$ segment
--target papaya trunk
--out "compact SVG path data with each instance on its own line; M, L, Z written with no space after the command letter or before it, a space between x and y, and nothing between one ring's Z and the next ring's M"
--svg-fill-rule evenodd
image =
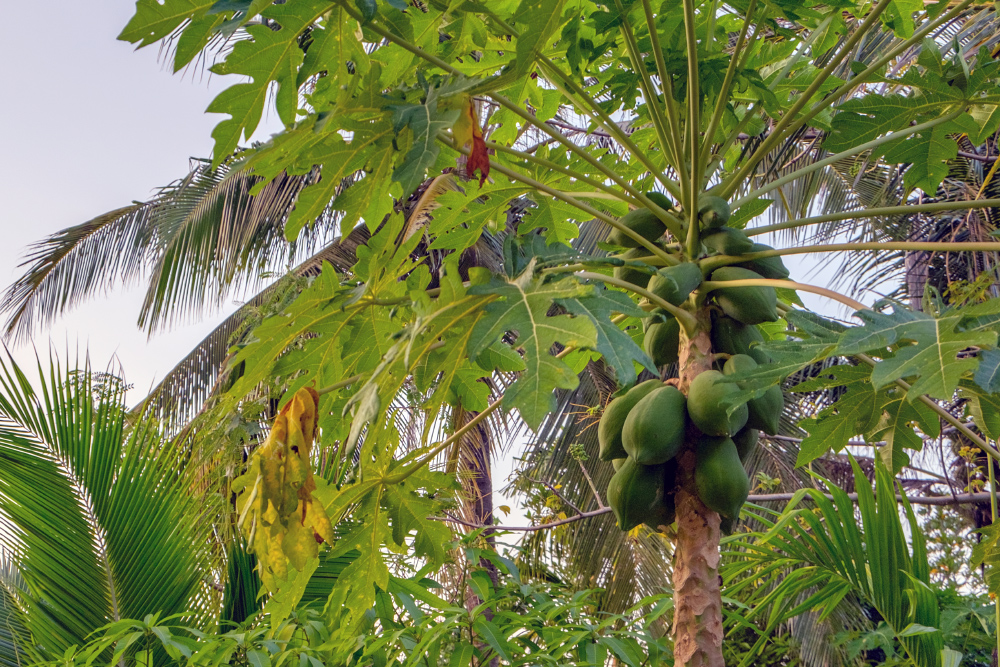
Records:
M722 667L724 663L722 653L723 634L719 569L720 517L701 502L695 490L694 469L695 463L694 438L689 436L684 451L679 455L678 484L675 497L676 507L677 535L673 580L674 590L674 654L676 667ZM699 328L689 334L682 330L679 353L681 391L686 395L691 382L698 374L710 369L712 364L708 314L703 311L699 317Z

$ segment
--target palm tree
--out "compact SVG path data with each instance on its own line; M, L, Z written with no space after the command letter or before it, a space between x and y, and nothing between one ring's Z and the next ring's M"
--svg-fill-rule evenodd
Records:
M39 365L40 381L34 385L12 360L0 362L0 516L3 520L5 555L1 580L4 622L0 642L0 659L6 664L23 664L26 658L54 659L107 623L157 612L186 615L192 625L210 629L218 613L221 583L216 548L201 522L215 510L210 499L197 498L189 492L197 481L189 451L162 438L152 420L129 424L122 382L114 375L94 372L86 362L74 370L53 362L47 372Z

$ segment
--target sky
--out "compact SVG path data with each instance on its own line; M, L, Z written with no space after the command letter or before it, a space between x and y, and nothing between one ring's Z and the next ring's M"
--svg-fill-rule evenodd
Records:
M7 128L0 164L0 224L5 240L0 246L0 282L5 290L22 272L17 268L28 245L53 233L129 203L149 199L157 188L187 174L189 157L208 157L212 147L211 130L224 116L204 113L210 101L228 84L226 79L201 70L172 74L155 45L138 51L115 38L134 12L135 0L105 0L85 3L59 0L53 3L7 3L3 12L8 29L0 43L0 57L6 65L0 79L5 104L0 105L0 126ZM89 352L93 367L104 369L112 360L121 364L128 382L136 385L128 400L137 401L225 317L226 312L149 338L136 326L143 290L135 286L83 304L26 344L10 349L18 363L34 365L35 351L46 365L51 345L62 359ZM264 138L281 128L274 117L265 120L255 136Z

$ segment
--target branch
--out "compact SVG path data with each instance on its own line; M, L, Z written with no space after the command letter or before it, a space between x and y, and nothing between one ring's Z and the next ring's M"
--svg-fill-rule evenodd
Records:
M639 287L627 281L602 274L584 271L577 274L580 279L598 280L633 292L644 297L657 306L661 307L673 316L689 330L693 329L697 324L693 315L689 312L675 306L644 288Z
M475 524L447 514L443 517L429 517L430 520L453 522L474 529L492 528L499 532L535 532L554 528L613 512L609 506L551 522L528 526L506 526L491 524ZM990 493L981 493L961 494L950 496L906 496L906 501L913 505L950 506L986 503L990 501ZM772 502L787 502L795 497L796 493L778 493L774 494L750 494L747 499L749 503ZM857 493L846 494L850 500L856 501L858 497ZM834 500L833 495L823 494L827 499ZM903 501L903 496L896 494L897 501ZM811 495L806 494L801 499L810 499Z
M581 509L578 507L558 490L554 485L548 482L534 479L529 477L528 480L535 484L541 484L547 488L565 503L578 513L583 513Z
M938 506L948 506L984 503L990 501L990 493L978 493L962 494L947 496L906 496L906 500L911 504ZM764 494L752 495L748 496L748 502L762 502L789 501L795 497L796 493L777 493L775 494ZM846 494L850 500L856 501L858 497L857 493ZM829 494L821 494L828 499L833 500L833 496ZM896 494L897 501L903 501L903 496ZM812 497L807 494L802 499L808 499Z

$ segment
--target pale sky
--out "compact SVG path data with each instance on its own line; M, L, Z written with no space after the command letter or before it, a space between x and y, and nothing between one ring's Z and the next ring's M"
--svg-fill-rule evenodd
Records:
M0 248L0 282L5 290L21 273L17 266L29 244L55 232L136 200L148 200L156 189L188 173L188 157L206 157L211 153L211 130L223 116L203 112L226 80L198 70L175 75L160 61L157 45L139 51L115 38L133 14L134 0L107 0L85 3L57 0L53 3L5 3L5 36L0 42L0 57L7 65L0 77L4 101L0 106L0 125L7 127L0 169L0 226L5 236ZM177 328L148 340L136 325L143 290L134 287L84 304L49 329L38 333L32 342L45 362L51 340L61 357L88 349L94 366L102 369L116 355L135 388L128 400L135 402L225 317L220 313L203 322ZM33 346L23 345L11 350L19 363L34 364ZM281 126L272 115L256 136L265 138Z

